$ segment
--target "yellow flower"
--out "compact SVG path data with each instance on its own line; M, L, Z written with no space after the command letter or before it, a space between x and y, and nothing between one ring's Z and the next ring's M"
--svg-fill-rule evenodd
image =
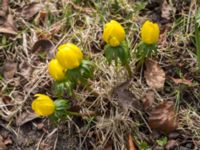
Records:
M67 43L65 44L64 44L58 47L58 51L56 55L56 58L61 65L66 69L73 69L79 66L80 65L83 58L83 55L80 49L80 48L75 45L71 43Z
M147 44L153 44L157 43L159 36L160 32L158 24L156 23L151 22L147 20L143 25L141 29L141 33L142 41Z
M53 100L49 97L47 95L41 94L36 94L35 97L37 97L32 103L32 108L35 112L37 115L42 116L48 116L54 113L55 109L55 105Z
M57 60L58 59L53 59L49 62L48 67L48 69L49 73L53 79L59 81L59 80L63 80L65 76L64 72L64 68L61 66Z
M104 41L108 44L114 47L119 46L121 42L125 39L125 31L123 27L122 27L120 23L114 20L112 20L104 26L103 37Z

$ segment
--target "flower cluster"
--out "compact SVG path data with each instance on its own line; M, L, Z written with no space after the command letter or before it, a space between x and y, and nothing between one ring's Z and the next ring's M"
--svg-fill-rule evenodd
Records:
M54 101L49 97L46 95L42 94L38 94L34 95L37 97L32 103L32 108L38 116L51 116L51 118L58 119L65 115L69 113L68 110L69 102L68 100L64 100L63 101L62 96L65 90L67 91L69 95L72 95L74 86L79 83L86 83L88 78L92 75L92 70L93 66L91 62L87 60L83 59L83 54L79 47L71 43L67 43L58 47L58 50L56 54L56 57L51 60L48 65L48 71L51 77L56 81L55 88L55 95L60 99L58 99Z
M86 86L87 79L91 77L94 67L90 61L84 59L83 54L79 47L71 43L65 43L67 44L60 45L56 54L56 57L49 62L48 67L48 71L50 75L56 82L56 97L60 97L54 101L49 96L41 94L35 94L36 99L32 103L32 108L38 116L49 116L52 118L56 118L58 119L69 114L69 101L62 99L63 91L67 90L68 95L72 95L73 91L73 87L81 83ZM117 65L118 61L126 68L131 78L132 73L131 68L129 65L130 57L130 49L126 41L126 37L125 30L120 23L114 20L112 20L105 24L102 37L107 44L104 49L105 56L110 65L113 59ZM141 62L144 62L146 58L151 56L152 52L156 51L157 47L156 47L158 40L160 32L158 24L154 23L150 21L146 21L141 28L141 43L138 48L136 54Z
M52 59L49 64L48 67L49 74L51 75L54 80L59 81L64 79L65 77L65 72L70 69L73 69L80 66L81 63L83 58L83 54L79 47L71 43L67 43L58 47L58 51L56 55L56 59Z
M57 83L55 89L56 89L55 92L58 93L62 93L60 94L61 96L65 88L67 90L69 95L72 95L72 91L74 86L79 82L80 83L81 82L85 84L86 83L88 78L92 75L92 64L90 61L83 59L83 54L79 47L71 43L67 43L58 47L58 50L56 54L56 57L50 61L48 65L48 69L49 73L54 80L58 82Z

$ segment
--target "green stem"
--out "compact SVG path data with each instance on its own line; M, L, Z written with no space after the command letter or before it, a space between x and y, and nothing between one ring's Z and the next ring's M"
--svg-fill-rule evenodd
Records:
M68 116L69 115L76 116L81 116L83 115L77 112L75 112L67 111Z
M126 66L125 67L128 72L130 79L132 76L132 72L130 67L128 63L124 65Z
M75 112L67 111L68 116L69 115L82 117L87 116L95 116L95 114L90 113L92 114L81 113Z

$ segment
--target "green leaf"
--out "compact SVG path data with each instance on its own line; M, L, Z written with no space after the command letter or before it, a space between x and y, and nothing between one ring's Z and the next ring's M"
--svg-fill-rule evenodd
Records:
M3 76L1 74L0 76L0 80L3 80Z
M56 111L64 111L68 109L69 109L70 105L69 107L69 101L64 99L56 99L58 100L54 101L54 103L56 107Z
M65 81L64 86L65 84L65 89L66 89L69 96L72 96L73 92L73 88L75 84L74 82L69 81Z
M104 50L105 56L110 66L112 60L114 59L114 53L113 49L110 45L106 45L104 48Z
M118 56L122 64L123 65L124 65L128 64L130 57L130 52L128 47L126 43L125 42L121 42L123 43L118 47L117 52L118 50Z
M121 9L120 8L119 4L117 0L114 0L114 3L113 3L111 8L116 12L117 12Z
M91 77L93 72L94 64L87 60L82 60L82 61L79 67L78 67L74 69L68 70L66 73L66 83L72 83L68 85L70 86L67 86L70 92L71 90L72 92L72 87L71 85L75 86L78 83L80 83L84 85L87 84L87 79Z
M90 61L87 60L83 60L81 66L80 70L82 75L82 77L87 78L91 77L93 72L94 66L94 64Z
M168 140L167 137L164 137L158 140L156 140L157 144L163 147L164 146L166 145Z
M141 44L137 47L136 56L139 60L151 57L153 55L157 55L157 45L155 44L146 44L142 42L143 43L139 43Z
M125 65L127 61L126 53L123 47L120 47L115 50L118 52L117 56L118 56L123 66L124 65Z
M118 60L119 58L122 64L123 65L127 64L129 62L130 56L130 52L128 47L125 41L123 41L119 46L115 47L109 46L111 45L106 45L104 48L104 50L105 56L109 64L111 64L112 60L114 60L116 65L118 64Z
M57 82L54 84L53 91L54 89L54 94L58 97L62 97L63 96L65 87L63 82Z
M139 1L135 3L134 9L134 13L137 14L142 10L145 9L146 6L148 2Z
M50 120L56 123L60 122L59 121L67 116L68 116L68 110L70 107L69 101L64 99L56 99L58 100L54 101L56 108L54 114L53 114L50 116L49 117Z
M149 148L148 144L144 141L140 142L139 146L140 150L149 150Z

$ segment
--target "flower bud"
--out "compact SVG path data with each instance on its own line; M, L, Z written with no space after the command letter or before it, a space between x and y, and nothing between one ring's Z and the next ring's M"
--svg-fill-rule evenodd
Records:
M103 40L108 44L114 47L119 46L121 43L125 38L125 31L123 27L122 27L120 23L114 20L111 20L110 22L105 25L103 33Z
M80 48L75 45L71 43L67 43L65 44L64 44L58 47L58 51L56 55L56 58L61 65L66 69L73 69L77 67L81 64L83 57L83 55L80 49Z
M143 25L141 29L141 37L143 42L147 44L156 44L158 40L160 32L159 27L157 23L154 23L148 20L143 24Z
M55 105L53 100L48 96L43 94L36 94L35 97L37 97L32 103L32 108L35 112L37 115L42 116L48 116L54 113L55 109Z
M48 67L48 71L52 78L57 81L63 80L65 76L64 72L64 68L61 66L57 60L58 59L53 59L49 62Z

